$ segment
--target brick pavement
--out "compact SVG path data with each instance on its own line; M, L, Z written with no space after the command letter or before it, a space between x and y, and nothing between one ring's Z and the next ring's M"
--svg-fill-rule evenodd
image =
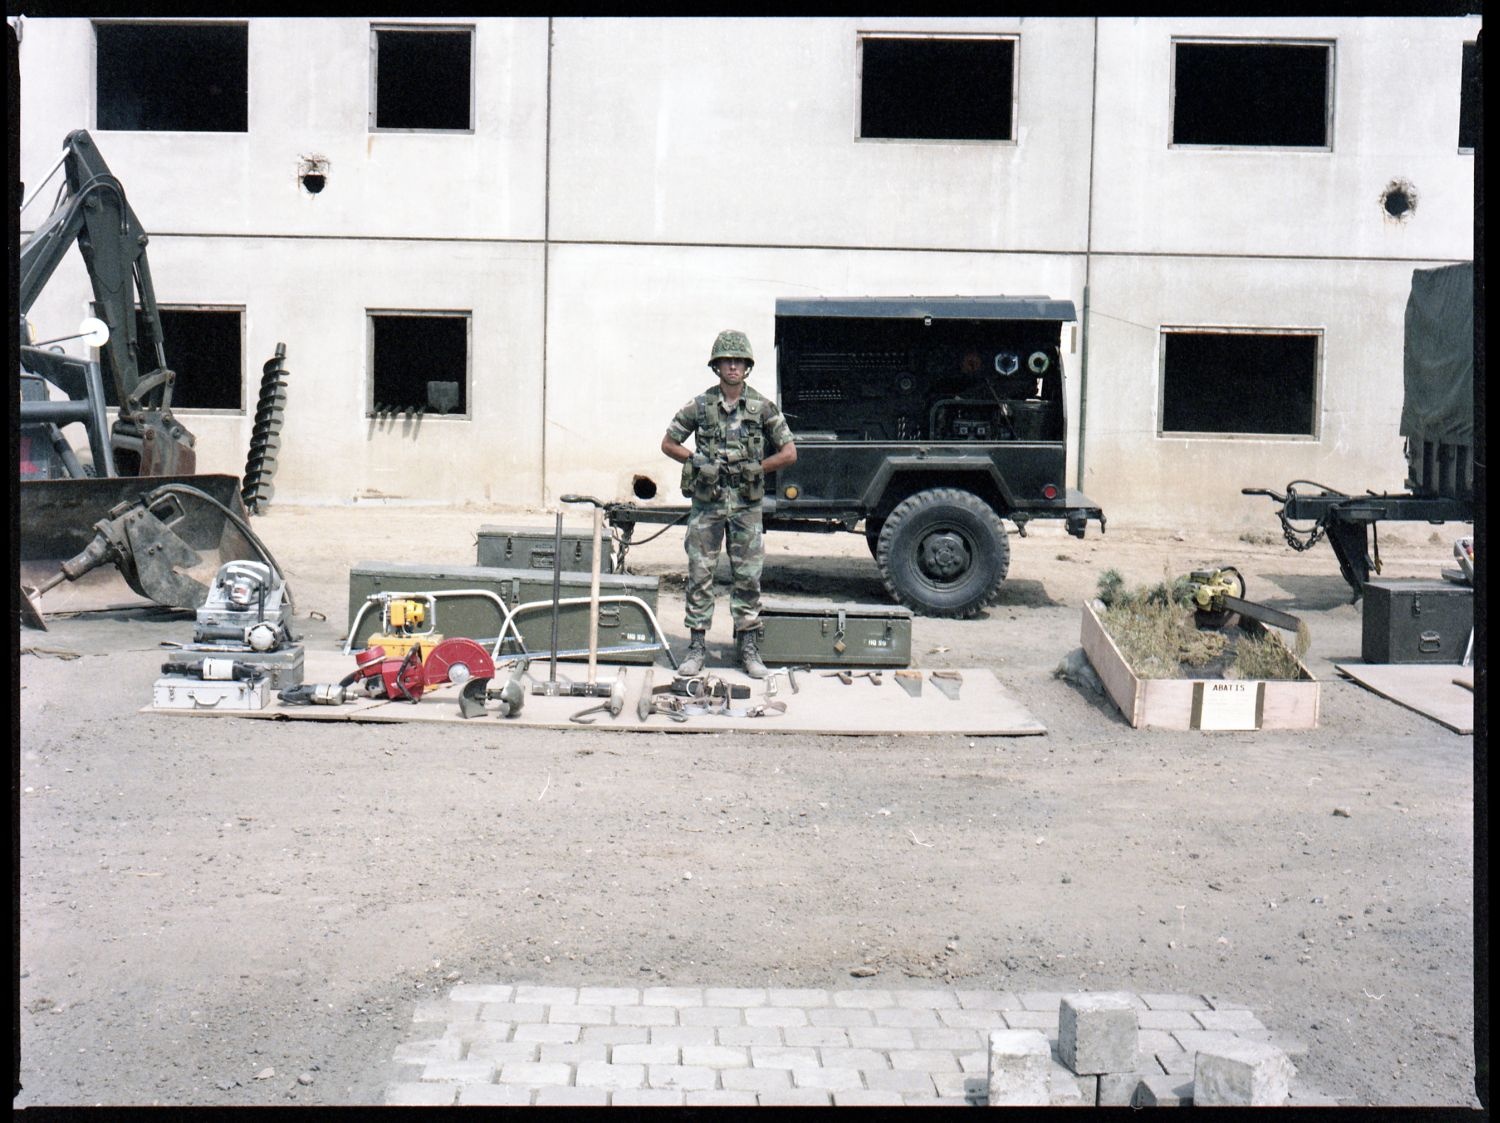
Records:
M1051 1091L1054 1105L1107 1104L1129 1094L1127 1077L1075 1076L1058 1057L1058 1009L1065 990L1018 993L964 988L819 988L551 986L505 983L454 985L447 998L421 1003L413 1013L413 1039L395 1049L386 1105L741 1105L984 1105L987 1097L988 1034L991 1029L1036 1029L1046 1035L1052 1047ZM1297 1061L1306 1047L1270 1032L1245 1005L1200 994L1129 994L1139 1020L1140 1075L1151 1077L1159 1103L1177 1103L1185 1080L1190 1090L1194 1050L1235 1038L1274 1043ZM1335 1102L1294 1081L1292 1103L1329 1105Z

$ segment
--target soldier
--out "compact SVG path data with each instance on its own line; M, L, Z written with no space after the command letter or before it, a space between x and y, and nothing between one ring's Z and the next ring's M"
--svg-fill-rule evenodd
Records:
M707 658L705 635L714 613L713 574L727 534L732 583L730 605L740 666L753 678L765 678L768 672L758 653L760 629L760 586L764 555L761 501L765 490L765 474L794 463L797 455L791 432L777 404L744 384L755 361L745 333L726 329L716 337L708 364L718 377L718 384L690 400L678 411L662 439L662 452L683 464L682 491L692 499L685 540L689 566L685 620L691 640L678 674L700 675ZM694 434L694 452L681 443Z

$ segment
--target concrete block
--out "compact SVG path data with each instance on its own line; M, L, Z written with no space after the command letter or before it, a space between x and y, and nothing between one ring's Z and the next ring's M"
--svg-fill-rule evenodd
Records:
M723 1006L707 1006L705 1007L683 1007L678 1010L679 1021L682 1026L698 1026L721 1027L744 1025L743 1008Z
M520 1042L528 1042L566 1044L573 1044L579 1041L582 1027L576 1024L569 1025L546 1023L517 1024L512 1040Z
M858 1069L847 1067L819 1067L792 1071L793 1080L795 1087L821 1088L831 1091L859 1089L865 1087Z
M967 1073L987 1073L989 1060L986 1040L986 1047L982 1050L971 1052L961 1052L958 1057L959 1063L962 1070Z
M832 1006L840 1008L853 1008L872 1009L893 1007L895 1003L893 995L889 991L872 989L867 991L836 991L831 994Z
M748 1007L744 1009L745 1024L753 1026L773 1026L777 1027L798 1026L806 1026L808 1022L807 1010L797 1007L768 1007Z
M1096 1104L1101 1107L1117 1107L1132 1106L1136 1087L1144 1076L1152 1074L1144 1072L1131 1072L1129 1073L1110 1073L1097 1076L1098 1088ZM1156 1075L1162 1075L1158 1069Z
M816 1067L820 1064L816 1049L808 1047L768 1047L752 1046L750 1050L752 1065L757 1068L803 1069Z
M1155 1053L1163 1050L1174 1051L1180 1049L1180 1044L1169 1031L1141 1029L1138 1033L1138 1047L1141 1052Z
M782 1030L785 1043L790 1046L829 1047L847 1047L849 1043L847 1030L834 1027L800 1026L789 1026Z
M1144 1030L1169 1031L1179 1029L1193 1029L1204 1028L1196 1020L1192 1012L1184 1010L1156 1010L1149 1009L1138 1011L1137 1022L1139 1029Z
M1192 1106L1194 1081L1181 1075L1149 1074L1139 1078L1130 1107L1171 1106Z
M646 1066L641 1063L585 1061L577 1066L575 1085L609 1089L633 1089L642 1087L646 1079Z
M611 1106L681 1106L684 1102L684 1092L674 1089L656 1089L640 1088L615 1090L611 1097Z
M800 1088L789 1088L789 1089L759 1094L759 1106L829 1106L831 1093L823 1089Z
M470 1060L431 1060L422 1069L421 1082L448 1082L481 1083L491 1081L494 1077L496 1066L494 1062L483 1059Z
M874 1026L874 1015L872 1010L859 1008L847 1009L826 1007L808 1009L809 1024L816 1026L843 1027Z
M900 1027L939 1027L938 1011L928 1008L908 1008L898 1007L873 1011L876 1025ZM955 1007L952 1012L963 1013Z
M609 1106L610 1092L601 1088L569 1086L550 1086L537 1089L535 1100L536 1106Z
M616 1025L631 1025L648 1026L677 1024L677 1011L673 1006L617 1006L614 1011Z
M478 1002L458 1002L446 1000L430 1000L418 1003L413 1014L414 1023L469 1021L477 1020L482 1004Z
M648 1085L653 1088L702 1089L711 1089L716 1087L718 1074L714 1069L702 1066L672 1065L654 1065L648 1065L647 1076Z
M758 1106L758 1098L755 1092L722 1089L704 1089L685 1092L685 1105L690 1106Z
M560 1044L540 1044L540 1061L578 1064L586 1062L607 1062L610 1047L600 1043ZM508 1043L523 1046L528 1043Z
M513 1000L514 985L468 984L457 984L449 991L450 1001L467 1002L492 1003L509 1002Z
M642 996L642 1005L647 1007L670 1006L699 1006L706 1005L704 998L704 987L651 987L644 990Z
M831 1002L830 992L820 988L771 988L768 992L768 1004L776 1006L799 1006L809 1008L829 1007Z
M1295 1074L1295 1067L1283 1051L1259 1042L1243 1041L1234 1044L1197 1052L1193 1078L1193 1097L1195 1106L1280 1106L1286 1103L1290 1082Z
M532 1102L534 1091L531 1087L499 1084L478 1084L459 1087L458 1104L464 1106L529 1106Z
M1049 1074L1051 1066L1051 1050L1046 1038L1038 1030L995 1030L990 1033L988 1043L987 1103L991 1106L1047 1105L1050 1099Z
M638 988L615 987L580 987L578 997L578 1005L601 1005L608 1006L640 1004L640 992Z
M748 1069L725 1069L719 1074L724 1089L753 1092L767 1092L788 1089L792 1086L791 1070L782 1068L752 1068Z
M912 1030L908 1028L868 1026L870 1027L852 1027L848 1029L849 1044L853 1047L880 1049L915 1049L915 1042Z
M513 1001L519 1004L564 1004L571 1005L578 1003L578 988L572 987L545 986L525 984L516 985Z
M468 1059L475 1060L486 1060L501 1065L508 1062L530 1062L539 1060L540 1044L531 1042L475 1041L469 1046Z
M1171 1035L1185 1051L1194 1053L1204 1049L1210 1049L1232 1045L1242 1040L1238 1035L1225 1031L1189 1030L1175 1030Z
M1189 1051L1177 1049L1167 1050L1156 1051L1155 1058L1166 1074L1192 1076L1194 1068L1195 1054Z
M574 1066L562 1063L507 1062L500 1067L498 1082L505 1084L538 1085L571 1084Z
M899 1106L904 1104L904 1097L900 1092L874 1089L834 1091L833 1095L834 1105L839 1107L870 1106Z
M1021 1008L1020 998L1015 994L1008 991L980 990L958 990L954 992L960 1007L967 1009L1002 1010Z
M649 1039L650 1028L646 1026L614 1025L616 1026L586 1026L581 1029L580 1041L584 1043L598 1043L608 1045L646 1043Z
M449 1106L455 1102L459 1086L451 1084L427 1084L411 1082L393 1084L386 1089L384 1102L388 1106Z
M542 1004L505 1002L503 1003L486 1003L481 1006L478 1017L480 1021L517 1023L526 1022L542 1022L545 1017L545 1008Z
M736 1047L763 1046L777 1047L783 1044L782 1030L776 1027L732 1026L734 1027L719 1027L716 1031L717 1044Z
M1063 1062L1079 1075L1133 1071L1138 1051L1136 1012L1127 995L1121 992L1068 995L1061 1000L1059 1012L1059 1053Z
M1150 1010L1171 1010L1186 1011L1211 1009L1210 1005L1202 996L1183 994L1153 994L1143 993L1139 995Z
M549 1009L546 1021L552 1023L585 1025L608 1025L612 1023L613 1009L609 1006L590 1006L559 1004L552 1004Z
M867 1087L874 1090L899 1092L907 1096L920 1095L932 1096L936 1094L932 1074L926 1071L912 1070L865 1070L863 1073Z
M945 1050L913 1050L892 1050L889 1054L891 1067L897 1070L939 1072L961 1072L957 1059L956 1052Z
M764 988L723 988L709 987L704 990L704 1003L710 1006L725 1007L740 1007L762 1006L768 1004L768 991ZM789 1002L782 1005L795 1005L799 1003Z
M716 1045L686 1046L682 1047L681 1063L688 1066L704 1066L722 1069L749 1067L750 1063L749 1049L745 1048L736 1048Z
M675 1044L653 1043L647 1044L625 1044L614 1046L611 1050L611 1059L614 1064L631 1064L635 1065L654 1064L676 1064L680 1062L680 1046Z
M1099 1077L1095 1075L1077 1075L1054 1059L1053 1064L1049 1071L1049 1085L1054 1099L1061 1098L1071 1100L1075 1095L1089 1106L1096 1106L1099 1088Z
M650 1039L653 1044L672 1045L680 1047L687 1046L704 1046L716 1044L716 1028L711 1026L655 1026L650 1028Z
M892 992L898 1007L917 1009L957 1008L959 1004L955 993L949 990L932 988L925 989L897 990Z

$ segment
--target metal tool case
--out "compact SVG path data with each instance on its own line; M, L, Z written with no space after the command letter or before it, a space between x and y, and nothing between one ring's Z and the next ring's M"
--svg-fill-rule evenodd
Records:
M555 532L547 528L485 525L478 532L476 564L480 566L545 570L550 574L553 567ZM587 531L565 529L563 533L562 568L564 572L579 571L590 574L592 562L592 533ZM612 573L611 558L606 541L601 560L601 573Z
M826 601L788 601L766 598L762 604L763 633L759 647L761 656L768 665L799 664L866 667L905 667L910 665L912 613L906 607L878 604L863 604Z
M1397 579L1375 579L1365 583L1362 634L1362 659L1371 664L1414 663L1462 663L1473 626L1473 588L1441 580Z
M208 681L188 676L168 675L155 680L153 704L158 709L239 711L252 711L264 709L269 701L268 677L252 681L228 680Z

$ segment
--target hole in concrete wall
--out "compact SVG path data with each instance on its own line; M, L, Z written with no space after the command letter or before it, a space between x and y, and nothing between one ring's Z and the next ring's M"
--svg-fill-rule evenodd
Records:
M326 185L328 168L326 159L319 157L304 157L300 160L298 176L300 185L310 194L316 195L322 191Z
M632 482L632 492L635 498L642 500L651 500L657 495L658 489L656 483L649 477L641 475L635 475Z
M246 25L210 25L99 23L95 25L96 59L97 121L100 130L149 130L246 132L248 116L248 41Z
M1318 374L1321 334L1314 331L1163 329L1162 433L1316 435Z
M1389 183L1381 194L1380 201L1384 214L1387 218L1403 221L1409 218L1414 214L1417 204L1417 192L1411 183L1400 178Z
M469 313L370 313L370 337L371 400L374 413L421 413L461 415L467 412L466 393L469 359Z
M167 367L176 373L171 404L174 409L213 409L236 410L243 408L243 352L242 314L240 310L164 308L157 306ZM148 375L157 365L154 349L147 344L146 326L141 310L136 308L136 327L138 376ZM108 351L100 351L105 360L105 402L113 408L119 404L114 379L109 374Z

